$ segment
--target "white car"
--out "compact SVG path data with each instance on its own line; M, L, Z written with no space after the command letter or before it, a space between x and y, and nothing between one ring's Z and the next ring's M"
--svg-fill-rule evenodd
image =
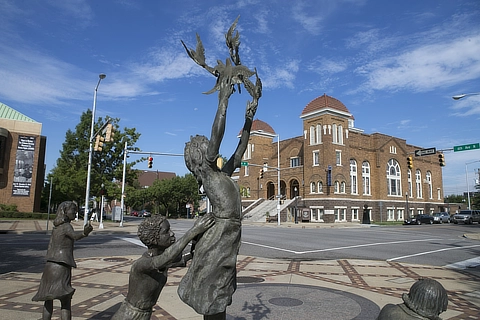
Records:
M438 213L433 213L434 223L450 223L451 221L450 215L446 212L440 212Z

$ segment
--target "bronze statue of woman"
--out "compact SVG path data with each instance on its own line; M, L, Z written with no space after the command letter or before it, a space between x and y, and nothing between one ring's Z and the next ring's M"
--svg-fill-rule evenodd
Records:
M241 199L238 184L230 177L235 169L241 167L241 160L248 144L252 124L262 90L262 84L255 71L251 71L246 67L241 65L238 53L239 39L238 31L234 34L237 18L226 35L226 43L230 50L230 57L225 64L219 61L216 67L209 67L205 62L204 49L198 34L196 51L184 47L191 58L217 78L214 88L206 93L212 93L218 91L219 102L211 133L210 141L206 136L194 136L185 146L185 162L187 167L195 176L200 186L203 185L204 190L212 205L215 219L215 225L204 233L195 245L195 250L192 262L178 289L178 293L181 299L193 308L206 319L226 319L226 307L232 303L232 296L236 289L236 261L241 239L241 218L242 214ZM228 101L235 90L235 84L239 90L242 84L252 97L252 102L248 101L245 116L245 120L239 143L233 155L221 169L217 167L220 145L224 135ZM256 75L255 86L248 78Z

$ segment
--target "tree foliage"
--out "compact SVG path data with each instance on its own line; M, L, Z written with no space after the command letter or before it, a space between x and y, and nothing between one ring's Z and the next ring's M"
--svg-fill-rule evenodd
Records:
M446 196L445 197L444 199L445 203L462 203L466 202L465 197L462 195L452 195L454 194Z
M188 203L192 203L196 207L198 207L198 202L200 199L198 192L198 183L192 174L187 174L182 177L177 176L171 179L155 180L151 187L143 189L129 189L125 203L129 206L138 210L143 209L155 213L159 213L168 216L173 212L181 214L185 211L186 205Z
M91 125L92 113L90 109L81 115L80 120L74 131L69 129L66 133L64 142L55 166L46 178L48 182L44 190L44 200L49 192L50 182L52 182L52 205L67 200L75 200L80 204L84 202L85 198L89 149L89 144ZM134 146L140 135L135 128L127 128L119 129L119 118L109 119L113 125L115 134L113 141L104 143L102 151L93 151L92 160L90 190L90 196L99 196L103 184L110 199L121 199L121 184L123 172L123 156L126 142L129 151L140 151ZM130 170L141 159L126 164L126 183L132 186L136 176L135 170ZM107 120L99 117L94 126L94 133L105 135L98 131L103 127Z

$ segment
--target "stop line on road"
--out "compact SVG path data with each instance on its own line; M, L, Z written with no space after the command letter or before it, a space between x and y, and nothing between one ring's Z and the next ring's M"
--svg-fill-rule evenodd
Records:
M417 242L436 241L443 240L440 238L431 238L429 239L405 240L398 241L384 242L371 243L354 245L348 246L336 247L320 249L304 251L297 251L276 247L253 243L251 242L242 241L242 244L252 245L275 250L287 252L292 253L299 255L311 253L318 253L323 252L343 250L348 249L352 249L364 247L378 246L382 245L401 244Z

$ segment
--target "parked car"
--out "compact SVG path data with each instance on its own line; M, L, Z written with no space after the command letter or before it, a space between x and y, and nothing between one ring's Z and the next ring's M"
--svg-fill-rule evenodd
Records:
M433 213L434 223L438 223L442 224L443 223L450 223L451 221L451 219L449 213L445 212L439 212L437 213Z
M142 210L141 215L141 216L146 217L151 217L151 213L145 210Z
M480 223L480 210L461 210L461 211L453 216L453 220L454 224L459 224L457 223L462 222L465 224L471 224L474 222Z
M423 223L433 224L434 220L433 216L426 214L419 214L405 220L404 223L406 225L410 225L414 224L419 225Z
M131 214L132 216L136 216L137 217L139 215L137 211L132 211Z

